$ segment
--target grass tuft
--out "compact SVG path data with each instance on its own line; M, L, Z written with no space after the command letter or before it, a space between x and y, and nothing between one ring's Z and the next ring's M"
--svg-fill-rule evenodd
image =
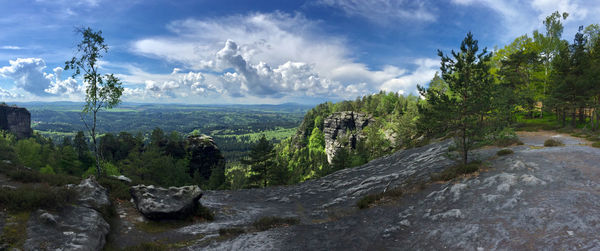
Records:
M431 175L431 180L434 181L448 181L453 179L461 175L466 174L472 173L478 171L483 162L480 161L471 161L473 162L466 164L468 165L460 164L450 167L439 173L435 173Z
M544 144L545 147L552 147L561 146L565 145L559 140L553 139L549 139L545 141Z
M300 220L296 218L286 217L285 218L279 217L264 217L257 220L253 223L253 225L256 229L260 231L264 231L270 229L270 228L287 226L299 224Z
M219 235L222 236L235 236L240 235L246 232L243 228L231 227L233 228L225 228L219 229Z
M514 152L514 151L510 149L501 149L503 150L499 150L496 154L499 156L503 156L511 154L515 153Z
M600 148L600 142L594 142L593 144L592 142L592 147Z

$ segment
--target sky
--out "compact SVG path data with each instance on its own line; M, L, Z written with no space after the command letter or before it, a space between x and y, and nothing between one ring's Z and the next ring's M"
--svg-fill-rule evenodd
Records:
M64 70L65 62L74 56L81 35L75 32L79 26L101 31L109 50L99 61L99 73L114 74L121 80L125 90L122 98L123 102L209 104L274 104L291 102L309 104L350 99L382 90L416 95L416 85L426 85L439 69L438 49L447 52L458 49L467 32L472 31L481 47L500 48L514 40L518 36L532 33L535 29L545 32L542 20L554 11L568 12L563 38L571 41L579 26L600 23L600 1L576 0L332 0L281 1L184 0L172 1L138 0L0 0L0 101L83 101L86 87L80 76L72 77L73 72Z

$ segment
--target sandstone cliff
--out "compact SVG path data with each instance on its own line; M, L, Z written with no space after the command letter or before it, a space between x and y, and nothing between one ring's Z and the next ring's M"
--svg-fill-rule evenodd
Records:
M13 107L4 105L0 105L0 130L5 130L15 134L19 138L26 138L31 136L32 132L30 124L31 124L31 116L29 111L25 108Z
M336 112L324 119L324 128L323 130L325 138L325 149L328 162L331 163L336 153L339 149L346 148L355 149L358 141L364 140L364 136L359 133L373 121L372 117L364 114L351 111Z
M208 179L211 175L213 169L222 166L224 166L225 162L224 158L221 152L215 143L212 137L205 135L201 135L199 136L191 136L187 138L186 143L186 148L187 152L191 155L190 164L190 173L192 174L197 171L204 179Z

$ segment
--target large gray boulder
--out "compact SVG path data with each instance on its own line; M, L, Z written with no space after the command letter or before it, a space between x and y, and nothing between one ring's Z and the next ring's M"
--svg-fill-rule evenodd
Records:
M27 250L102 250L105 244L105 238L109 231L110 227L99 212L90 208L79 206L69 206L57 213L51 213L43 210L39 210L32 214L27 224L27 238L23 248Z
M102 211L110 207L110 201L108 195L107 190L98 183L93 176L89 178L84 180L78 185L69 185L69 188L73 189L76 191L78 198L77 200L79 205L97 210Z
M324 127L323 131L325 139L325 150L328 162L331 163L337 152L343 148L350 149L354 149L359 141L364 140L364 136L360 132L373 121L372 117L368 115L351 111L346 111L342 112L337 112L327 117L324 121Z
M132 186L130 191L138 211L148 218L153 220L170 219L179 219L188 217L197 209L199 201L202 195L202 190L197 186L170 187L166 188L142 185Z

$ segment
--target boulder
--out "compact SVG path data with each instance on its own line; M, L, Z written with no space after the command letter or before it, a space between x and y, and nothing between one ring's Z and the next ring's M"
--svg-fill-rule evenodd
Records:
M21 139L30 137L32 135L31 122L31 116L30 112L26 109L13 106L8 106L3 103L0 107L0 130L5 130L15 134L17 138Z
M99 184L97 182L93 176L84 180L78 185L68 185L68 187L75 190L77 194L78 198L78 205L94 209L100 211L102 211L109 207L111 203L108 196L107 190Z
M55 214L43 210L39 210L32 214L27 224L27 238L24 245L24 250L102 250L105 244L105 238L110 229L109 225L98 211L90 208L79 206L69 206Z
M201 135L197 136L189 136L186 140L186 150L190 156L190 173L193 174L197 171L205 179L209 179L213 169L220 167L225 165L225 160L223 155L215 143L212 137L205 135Z
M179 219L189 217L197 208L203 191L197 186L170 187L168 188L157 187L153 186L138 185L132 187L130 191L138 211L148 218L153 220L170 219Z
M331 163L338 150L344 148L355 149L357 143L365 138L360 132L373 121L372 117L368 115L351 111L345 111L343 112L337 112L327 117L324 121L324 128L323 130L325 138L325 150L328 162Z

